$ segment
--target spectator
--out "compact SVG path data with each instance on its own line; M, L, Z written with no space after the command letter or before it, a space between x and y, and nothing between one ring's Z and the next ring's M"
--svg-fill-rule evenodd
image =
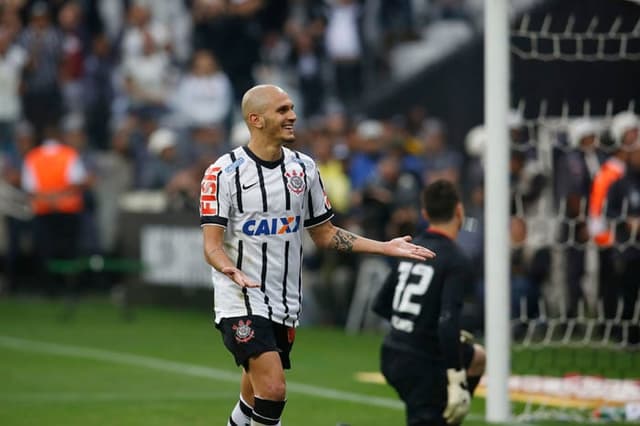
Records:
M190 13L187 9L188 2L171 0L136 0L135 3L147 9L150 16L148 24L152 31L160 35L160 31L162 31L161 37L167 40L163 44L168 50L173 58L180 64L186 64L191 54L192 49L190 37L192 29L192 22Z
M50 21L49 8L46 2L38 1L31 6L29 24L20 35L20 43L27 52L28 58L24 75L23 105L25 118L34 125L37 134L41 134L46 123L55 122L61 117L63 105L59 83L60 79L60 66L63 55L63 39L59 30L52 25Z
M387 238L389 234L397 235L415 232L415 226L418 220L415 200L419 199L420 191L419 180L412 174L401 170L401 158L397 155L387 155L382 156L377 166L376 172L367 183L362 192L362 223L364 234L376 238Z
M383 39L385 50L389 50L399 42L407 40L414 40L419 37L415 32L413 25L413 8L411 0L388 0L380 3L378 11L378 16L383 34Z
M150 6L138 3L134 3L129 9L127 13L127 25L123 32L121 50L123 63L130 62L141 56L144 56L150 40L157 49L166 53L170 51L170 39L168 30L168 26L152 21Z
M239 101L243 93L254 84L253 69L259 59L259 44L260 29L256 17L265 4L262 0L238 0L234 1L222 0L196 0L193 11L195 25L194 32L195 49L210 49L219 60L222 68L231 80L235 100Z
M636 312L640 287L640 148L640 141L637 129L629 136L630 140L635 132L635 141L627 145L628 155L626 159L627 167L625 175L620 179L612 184L608 194L608 203L607 216L616 223L615 232L615 238L619 248L614 253L614 261L618 268L620 294L623 303L622 316L623 321L630 321ZM640 324L636 323L630 324L626 343L633 345L640 343ZM626 204L626 212L622 205Z
M80 216L84 208L82 193L86 184L87 172L76 149L63 144L58 128L48 124L44 129L45 140L42 144L30 150L24 160L21 182L23 189L32 195L32 206L35 214L34 223L34 245L38 251L38 256L43 282L47 287L48 293L53 295L60 291L71 290L74 283L72 275L47 274L48 268L52 268L52 261L77 259L80 227Z
M337 96L345 107L351 107L363 92L363 76L362 63L364 55L364 45L362 35L362 9L356 0L337 0L330 3L327 17L325 37L325 45L328 57L333 67L333 79Z
M586 221L589 193L592 185L593 179L604 160L604 154L597 150L599 141L597 128L593 122L587 119L577 119L569 125L569 139L571 151L561 156L555 169L557 175L555 179L559 186L558 191L561 204L560 208L564 215L560 232L561 241L565 244L566 278L568 297L567 313L569 317L575 317L579 300L585 298L582 288L582 280L585 273L585 246L589 239Z
M20 284L17 279L19 272L18 262L20 258L29 253L29 248L24 244L31 241L32 231L32 221L26 218L19 218L6 215L5 220L7 239L7 249L5 258L7 281L7 287L6 291L9 292ZM21 188L21 179L24 157L35 145L35 136L33 127L28 122L20 122L15 126L14 137L12 144L14 148L12 153L5 156L1 172L1 178L14 188Z
M219 67L215 58L209 51L199 50L194 53L190 70L188 74L182 78L174 95L173 104L182 123L187 126L212 127L225 128L231 112L233 99L231 85L227 76Z
M225 137L226 133L220 127L204 126L196 126L188 130L189 137L188 144L182 144L180 153L181 157L189 159L189 161L197 161L202 158L218 158L228 146L225 142Z
M123 121L113 134L109 150L100 152L96 157L97 169L98 173L95 186L96 206L96 218L100 235L101 248L104 253L111 254L115 253L118 231L119 197L135 185L135 174L133 156L131 146L131 138L132 128L135 124L134 120Z
M614 318L616 314L619 291L618 282L619 277L614 262L615 252L613 248L615 237L606 219L613 213L607 213L605 209L610 188L613 184L624 176L630 147L636 143L640 129L640 123L637 116L630 112L621 112L614 117L609 130L613 146L613 153L602 165L593 180L589 201L589 210L588 227L589 233L599 248L599 261L598 294L603 303L605 318Z
M351 186L349 178L345 172L343 164L334 154L335 150L332 142L327 133L322 133L313 139L313 151L319 171L323 177L327 194L332 203L333 210L338 215L343 216L348 213L350 206L350 194ZM336 218L339 222L340 217Z
M4 1L0 10L0 26L3 30L3 32L7 34L10 40L15 40L22 29L22 22L20 16L19 10L21 6L19 1Z
M386 144L384 137L384 127L379 121L371 120L365 120L358 124L356 132L354 136L353 146L349 171L349 175L352 186L355 191L361 191L375 172L378 163Z
M182 169L173 174L164 189L168 195L169 201L169 209L176 211L190 211L198 206L199 199L201 178L209 164L216 158L204 157L199 159L193 164Z
M3 99L0 103L0 154L10 154L15 153L13 129L15 124L21 116L21 101L19 92L22 71L27 59L26 53L20 46L12 45L10 34L5 30L1 28L0 33L0 99Z
M71 1L64 4L60 10L58 17L59 24L62 31L63 43L61 65L61 87L64 101L65 111L68 113L73 113L77 114L83 112L83 99L82 80L84 72L84 64L87 47L86 43L88 39L87 34L83 34L83 29L81 25L83 21L82 11L80 5L75 1Z
M94 36L92 43L92 49L85 61L85 67L83 87L84 111L86 118L86 128L90 142L95 147L101 149L107 149L109 144L109 125L111 117L111 104L114 98L114 91L112 80L115 67L115 63L109 40L104 33L99 33Z
M142 187L146 189L160 190L164 189L174 175L180 168L178 157L176 135L169 129L161 128L156 130L149 136L148 149L151 154L151 158L144 168L142 176Z
M421 134L424 148L423 153L424 170L423 181L426 184L439 179L444 179L457 184L460 180L460 169L462 165L462 157L460 153L451 149L447 144L445 130L443 124L438 120L430 119L425 121Z
M143 33L143 48L141 57L129 56L123 64L124 89L128 99L129 113L138 116L143 115L158 118L166 111L166 103L169 92L170 66L169 58L165 51L160 48L152 36L148 33Z
M299 88L302 96L303 105L303 114L307 119L321 113L324 106L325 86L322 73L322 61L319 50L310 34L306 32L299 32L294 35L294 48L292 52L292 60L295 65Z
M80 221L79 253L83 255L89 255L101 253L101 244L96 222L96 201L94 191L98 173L97 153L88 139L85 129L85 121L81 114L68 114L62 121L63 140L66 145L76 150L86 170L86 177L82 195L83 199L84 208L81 214Z
M545 250L538 250L527 243L528 234L527 221L520 217L512 216L510 222L511 256L511 318L516 318L525 313L529 319L538 315L538 300L540 296L542 283L548 272L550 261L549 252Z

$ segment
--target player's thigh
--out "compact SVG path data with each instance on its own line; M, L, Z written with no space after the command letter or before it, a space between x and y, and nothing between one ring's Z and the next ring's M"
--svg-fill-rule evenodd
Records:
M442 414L447 402L447 395L446 390L447 380L444 366L440 363L430 360L416 357L401 351L395 351L389 348L383 347L382 351L381 364L382 371L389 384L396 390L401 399L405 402L407 410L407 423L412 426L425 425L435 425L442 424Z

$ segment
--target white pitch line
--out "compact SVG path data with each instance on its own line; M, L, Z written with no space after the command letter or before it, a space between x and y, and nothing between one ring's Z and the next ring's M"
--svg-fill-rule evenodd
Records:
M17 350L55 355L137 366L161 371L234 383L239 383L239 373L213 368L143 356L92 348L75 346L29 340L7 336L0 336L0 346ZM393 399L353 393L334 389L293 382L287 382L287 391L321 398L358 403L371 406L398 409L403 409L404 405L400 401Z
M130 365L167 372L234 383L239 383L239 373L219 369L143 356L92 348L30 340L8 336L0 336L0 346L11 349L29 352L40 353L121 364ZM358 403L364 405L400 410L404 410L404 405L401 401L393 399L349 392L328 388L288 381L286 391L326 399ZM471 414L466 417L471 420L482 420L483 416Z
M193 401L200 400L209 401L223 399L233 398L237 396L237 392L191 392L169 393L132 393L110 392L12 392L10 393L0 394L0 403L5 402L11 402L15 403L26 402L30 403L37 402L110 402L118 401L131 402L183 401Z

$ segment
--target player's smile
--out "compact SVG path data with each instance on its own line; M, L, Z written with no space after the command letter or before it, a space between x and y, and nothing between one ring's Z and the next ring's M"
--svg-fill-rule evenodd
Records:
M285 123L282 127L289 132L293 133L294 129L294 123L292 122L290 123Z
M287 139L288 141L292 141L295 137L294 130L294 126L295 120L286 120L282 125L283 133L284 133L283 137Z

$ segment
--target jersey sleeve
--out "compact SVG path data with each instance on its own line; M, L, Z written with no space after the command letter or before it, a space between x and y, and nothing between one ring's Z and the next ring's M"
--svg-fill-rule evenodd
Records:
M331 205L325 191L319 171L315 165L311 169L310 167L308 178L307 208L305 214L304 227L312 227L327 221L333 217L333 213Z
M201 226L210 225L227 226L231 202L225 176L222 172L223 170L223 165L219 159L206 170L201 182L200 203L199 212Z

